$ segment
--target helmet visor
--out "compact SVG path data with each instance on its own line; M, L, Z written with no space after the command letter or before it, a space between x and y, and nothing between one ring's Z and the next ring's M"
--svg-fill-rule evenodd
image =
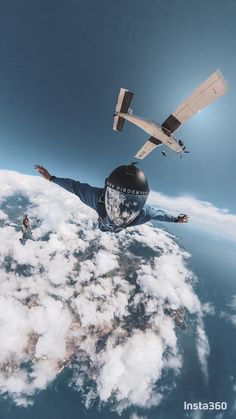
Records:
M123 192L114 189L107 186L105 194L105 206L107 214L111 222L112 222L117 226L124 226L130 224L138 215L142 209L147 199L147 195L143 195L127 194Z

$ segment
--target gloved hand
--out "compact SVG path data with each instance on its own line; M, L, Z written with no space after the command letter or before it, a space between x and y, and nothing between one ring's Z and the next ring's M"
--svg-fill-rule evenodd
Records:
M185 214L179 214L177 217L177 218L176 222L179 223L187 223L189 219L189 216Z

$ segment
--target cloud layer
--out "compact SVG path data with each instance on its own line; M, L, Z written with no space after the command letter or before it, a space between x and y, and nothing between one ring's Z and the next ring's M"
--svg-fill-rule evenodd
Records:
M176 324L166 310L184 307L196 328L196 345L202 370L207 379L207 358L209 354L209 346L202 319L203 315L202 307L193 287L194 275L188 268L187 262L190 255L178 246L172 235L146 224L117 234L101 233L96 227L96 214L85 206L74 196L38 177L33 177L2 171L0 186L1 209L0 216L0 343L0 392L8 394L18 405L26 405L32 402L36 392L47 387L64 367L72 363L73 367L72 383L75 389L82 392L87 407L98 397L101 403L109 403L120 412L128 406L149 407L159 404L167 390L162 377L174 377L181 372L182 358L176 333ZM34 240L28 240L23 246L19 241L21 234L19 228L22 217L26 212L31 220Z
M153 191L150 195L149 203L154 206L158 206L168 211L174 212L175 214L184 213L188 214L190 217L191 224L197 225L206 231L213 233L216 235L232 240L236 241L236 214L231 214L228 209L222 209L218 208L211 203L206 201L199 200L191 196L170 197Z

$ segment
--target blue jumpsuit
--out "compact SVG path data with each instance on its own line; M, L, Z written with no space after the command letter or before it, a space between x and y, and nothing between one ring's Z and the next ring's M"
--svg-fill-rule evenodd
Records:
M130 223L125 227L118 227L111 222L108 217L106 212L104 200L104 188L92 187L86 183L82 183L71 179L61 178L56 177L52 175L51 181L79 197L82 202L93 209L98 213L98 226L101 231L118 232L128 227L139 225L143 224L151 220L154 220L168 222L177 222L177 218L160 210L156 210L146 204L137 217Z

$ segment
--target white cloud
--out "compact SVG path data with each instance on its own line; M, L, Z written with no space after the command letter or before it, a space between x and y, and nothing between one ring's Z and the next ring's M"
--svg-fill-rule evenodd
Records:
M230 320L235 327L236 327L236 315L231 315L230 318Z
M134 414L131 414L130 419L147 419L146 416L141 416L136 413L132 413Z
M224 237L232 240L236 240L236 214L231 214L228 209L219 208L207 201L203 201L190 196L170 197L157 192L151 192L149 200L150 204L161 208L171 212L177 215L180 213L187 213L190 217L190 223L221 237Z
M97 396L101 402L112 401L118 412L131 405L147 408L160 403L163 397L163 389L160 383L165 370L175 375L181 373L182 359L174 321L165 312L166 306L176 309L183 307L196 318L198 335L196 342L203 371L206 376L209 347L202 320L202 308L193 286L196 280L187 265L190 255L178 246L173 236L149 225L132 228L118 235L102 233L95 227L97 216L74 196L41 178L1 171L0 192L1 203L8 199L8 207L2 206L1 220L10 220L13 224L4 223L0 231L0 342L0 392L9 394L17 404L26 405L32 402L35 392L46 387L73 358L73 381L75 389L83 392L87 407ZM33 224L33 240L28 240L24 246L19 242L21 234L17 226L26 210ZM10 198L19 195L25 196L26 202L17 207ZM87 378L95 384L87 391Z
M6 221L8 218L7 214L5 214L1 209L0 211L0 220L2 220Z
M203 304L202 305L202 311L204 315L209 315L214 316L216 314L216 310L214 305L211 303L207 302Z
M115 255L112 254L108 252L102 250L98 252L96 256L95 261L97 271L97 275L104 275L118 267L118 263Z
M209 379L208 369L208 365L207 361L210 353L210 348L209 343L204 327L203 323L201 318L198 319L197 330L197 350L199 361L200 361L201 369L203 373L205 384L207 384Z
M163 343L160 337L148 331L144 332L140 331L136 331L124 344L116 345L114 348L113 342L108 342L107 348L102 355L100 361L102 365L98 383L98 389L101 400L107 402L114 392L118 401L127 399L134 405L145 407L152 396L152 392L154 389L154 384L161 376L163 365L163 352L164 350Z
M229 306L232 310L236 311L236 295L233 295L231 298L231 303L230 301Z
M223 419L225 415L225 412L220 412L222 413L217 414L215 418L216 419Z
M231 301L228 304L229 309L230 307L230 312L222 311L220 313L220 317L225 319L225 320L230 322L231 323L236 327L236 295L234 295L231 297Z
M192 413L191 419L203 419L204 412L200 411L196 411Z

